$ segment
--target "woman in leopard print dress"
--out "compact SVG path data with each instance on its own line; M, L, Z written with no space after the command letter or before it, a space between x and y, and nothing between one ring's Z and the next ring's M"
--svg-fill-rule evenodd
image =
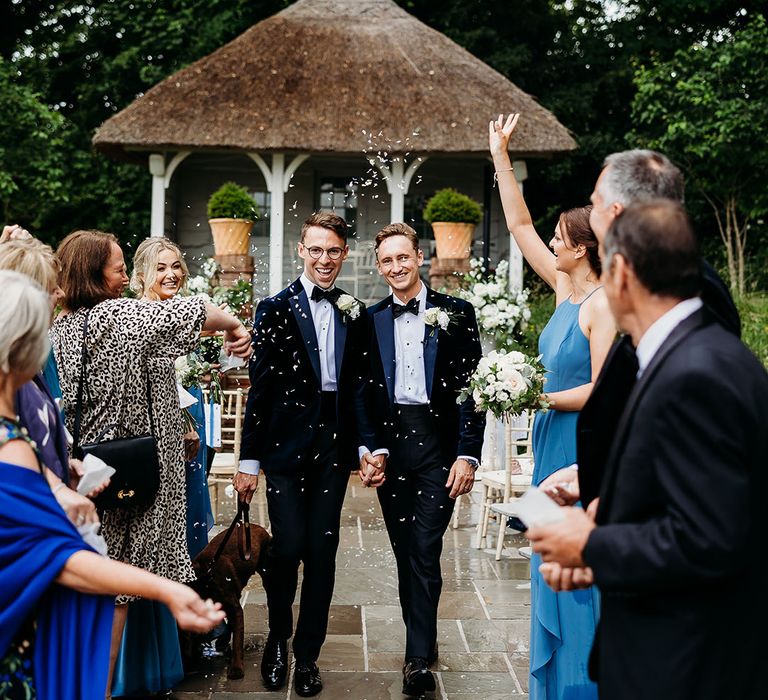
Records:
M149 433L150 429L149 413L151 409L159 453L160 485L154 504L147 509L107 510L102 515L103 534L109 547L109 556L179 582L187 582L194 578L186 542L185 476L182 443L182 426L172 360L191 351L198 341L201 330L223 330L231 353L246 357L250 352L250 337L239 320L198 297L176 298L160 304L141 300L119 298L127 284L123 254L113 235L95 231L77 231L65 238L57 252L62 267L61 286L65 293L64 312L52 326L51 338L59 370L67 422L72 433L80 372L85 317L88 312L86 385L83 402L80 444ZM113 638L113 663L122 633L130 597L118 597ZM148 405L148 382L153 405Z

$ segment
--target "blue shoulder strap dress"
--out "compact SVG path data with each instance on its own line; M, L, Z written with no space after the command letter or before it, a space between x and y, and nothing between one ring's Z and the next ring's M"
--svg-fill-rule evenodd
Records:
M538 554L531 558L531 621L529 693L531 700L577 700L597 698L597 687L588 679L587 664L599 611L599 598L595 588L578 591L555 593L546 585L538 571L541 560ZM569 298L558 306L540 336L539 349L546 372L545 391L552 392L570 389L591 382L591 362L589 342L578 323L581 304L572 303ZM535 418L532 440L535 463L533 483L538 484L555 471L576 462L576 423L579 413L551 409L546 412L539 412Z

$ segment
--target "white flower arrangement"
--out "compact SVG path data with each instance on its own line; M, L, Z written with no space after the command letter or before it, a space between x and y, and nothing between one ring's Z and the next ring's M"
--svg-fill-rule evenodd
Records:
M528 304L528 290L510 290L508 282L509 265L507 260L500 261L494 273L486 276L482 260L472 259L470 272L465 275L462 281L462 287L454 294L472 303L477 315L478 326L482 336L493 343L496 350L511 349L527 327L531 314Z
M338 298L335 305L342 314L343 319L344 318L348 317L353 320L357 319L360 315L363 307L361 302L353 296L348 294L341 294Z
M548 404L542 396L544 377L544 369L541 363L541 356L535 358L516 351L508 352L502 351L491 352L480 360L468 386L464 388L457 399L457 403L462 403L471 395L475 403L475 409L479 412L489 411L498 419L520 415L525 410L547 409Z
M176 381L185 389L201 386L201 381L204 376L211 373L212 368L210 364L200 360L193 352L191 354L177 358L174 363L174 367L176 376Z

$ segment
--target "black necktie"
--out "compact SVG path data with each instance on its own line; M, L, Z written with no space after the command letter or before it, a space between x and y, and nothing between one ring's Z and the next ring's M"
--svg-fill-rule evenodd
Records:
M333 305L340 296L340 292L337 288L327 289L323 289L315 285L311 294L311 299L316 302L319 302L326 299Z
M409 312L417 316L419 312L419 302L416 298L412 298L405 305L392 303L392 312L395 319L399 318L403 313Z

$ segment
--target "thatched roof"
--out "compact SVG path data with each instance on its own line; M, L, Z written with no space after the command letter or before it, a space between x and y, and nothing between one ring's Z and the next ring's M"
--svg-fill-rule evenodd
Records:
M130 150L229 149L260 151L358 152L382 147L390 152L449 153L487 153L487 122L500 112L520 111L524 116L509 148L519 155L542 155L575 149L575 141L554 116L511 82L440 33L422 23L389 0L299 0L285 10L257 24L221 48L162 81L100 127L93 139L97 149L117 155ZM364 132L382 135L369 142Z

